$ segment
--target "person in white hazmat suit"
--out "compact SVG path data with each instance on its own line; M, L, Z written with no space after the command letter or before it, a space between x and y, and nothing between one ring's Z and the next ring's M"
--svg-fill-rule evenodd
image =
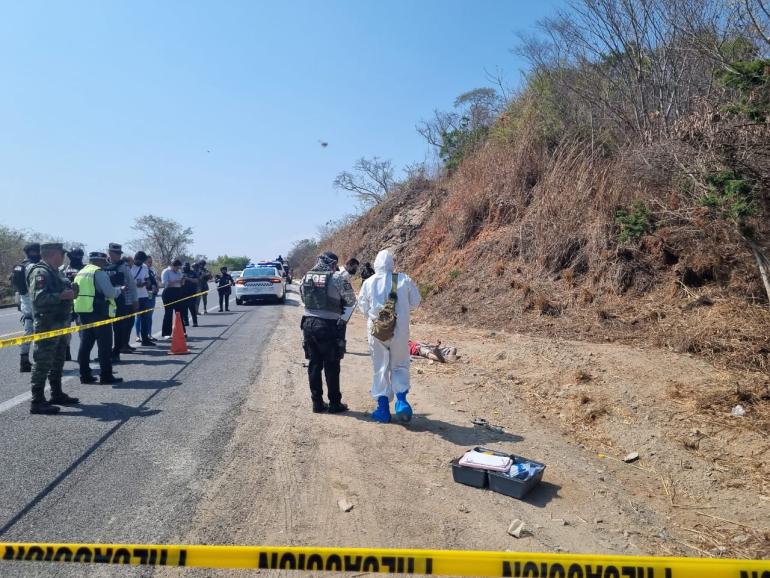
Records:
M381 423L391 422L390 402L396 397L395 410L396 418L400 421L409 421L412 416L412 409L406 398L410 385L410 355L408 343L409 339L410 313L420 304L421 298L417 286L409 276L399 272L397 279L396 322L394 335L390 340L383 342L372 335L372 326L388 299L392 287L394 265L392 253L384 249L377 255L374 265L375 274L364 281L358 300L358 309L367 317L368 339L373 367L372 396L377 402L377 408L372 414L373 419Z

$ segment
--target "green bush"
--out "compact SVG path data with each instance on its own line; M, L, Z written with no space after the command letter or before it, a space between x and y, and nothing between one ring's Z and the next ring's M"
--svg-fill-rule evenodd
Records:
M419 289L422 300L426 300L430 294L434 291L434 286L430 284L419 284Z
M770 59L757 59L756 60L740 61L731 63L729 68L716 74L722 84L737 91L738 95L734 101L726 107L727 112L758 122L764 121L770 113Z
M455 280L460 277L461 273L462 272L458 269L454 269L450 271L449 275L452 280Z
M630 208L617 210L615 214L615 224L619 227L618 237L619 241L624 244L636 241L644 235L652 231L653 227L650 217L649 211L641 200L636 200Z
M710 173L705 180L709 190L698 199L700 205L711 209L720 217L741 223L758 212L753 196L753 188L749 182L733 171L726 170Z
M452 172L458 168L467 154L476 149L487 137L490 128L485 126L481 126L474 129L469 128L469 119L465 116L461 121L460 128L442 133L442 143L439 151L439 155L445 166L448 172Z

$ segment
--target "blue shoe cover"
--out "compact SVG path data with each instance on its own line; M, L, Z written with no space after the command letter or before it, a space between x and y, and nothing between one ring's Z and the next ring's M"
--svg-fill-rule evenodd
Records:
M372 418L376 421L380 423L390 423L391 419L391 415L389 407L389 401L387 396L379 396L377 401L378 405L377 409L372 413Z
M406 399L407 392L396 393L395 412L396 420L406 423L411 420L413 413L412 408Z

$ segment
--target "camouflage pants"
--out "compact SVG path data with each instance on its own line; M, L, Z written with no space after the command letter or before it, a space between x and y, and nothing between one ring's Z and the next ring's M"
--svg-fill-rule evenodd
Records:
M44 391L46 379L48 379L54 394L58 393L61 389L61 382L67 344L66 336L58 336L53 338L45 339L37 342L33 352L34 364L31 379L31 385L32 401L40 401L44 399ZM68 324L64 322L52 324L41 324L36 321L34 328L36 334L56 329L63 328Z
M29 295L22 295L20 299L21 322L23 326L24 335L29 335L33 333L33 315L31 299ZM28 355L32 347L33 343L25 343L20 346L20 353L23 355Z

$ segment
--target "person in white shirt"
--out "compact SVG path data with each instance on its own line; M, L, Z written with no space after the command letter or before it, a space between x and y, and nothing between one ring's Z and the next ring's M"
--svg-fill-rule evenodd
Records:
M147 287L148 283L149 272L145 263L147 259L146 253L142 251L138 251L134 256L134 262L130 269L132 278L134 279L137 288L138 310L143 313L139 314L141 343L144 346L151 346L155 344L151 339L149 323L146 316L152 316L152 311L148 311L150 301Z
M182 298L182 281L184 276L180 269L182 264L179 259L175 259L170 266L163 270L161 276L161 280L163 287L162 299L165 306L162 331L162 337L170 337L172 332L172 325L175 311L182 312L182 308L187 306L186 302L182 301L170 306L166 304L177 301Z

